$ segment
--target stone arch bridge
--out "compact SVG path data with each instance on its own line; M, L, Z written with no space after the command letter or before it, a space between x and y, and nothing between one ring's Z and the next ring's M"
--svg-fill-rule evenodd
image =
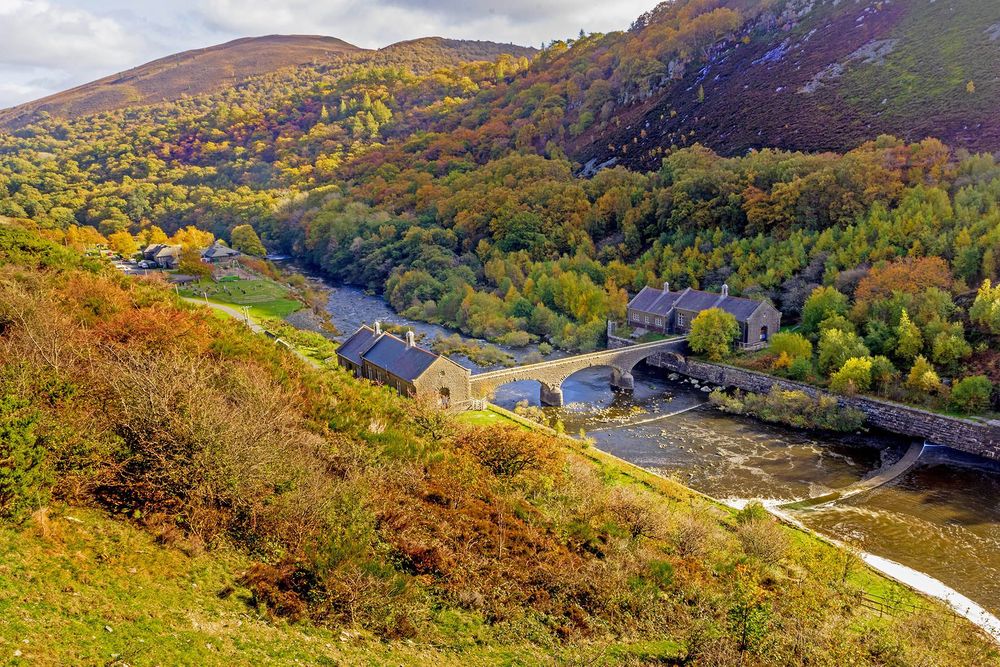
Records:
M581 370L593 367L608 367L612 369L612 390L630 393L634 388L633 368L640 362L654 355L662 353L684 353L687 337L681 336L669 339L611 349L548 361L473 375L469 376L469 396L474 399L489 398L501 386L519 381L534 380L540 383L540 401L542 405L563 406L562 384L568 377Z

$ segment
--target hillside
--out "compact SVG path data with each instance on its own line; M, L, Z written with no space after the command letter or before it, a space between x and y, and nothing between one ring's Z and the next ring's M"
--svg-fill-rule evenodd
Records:
M240 84L250 78L286 68L309 64L314 66L342 62L347 56L354 56L361 62L377 63L391 58L397 53L418 54L427 62L437 66L471 60L492 60L504 53L530 56L535 49L487 42L428 38L391 45L377 51L360 48L334 37L301 35L271 35L239 39L219 45L179 53L34 101L0 111L0 129L12 130L30 123L43 112L58 118L72 118L124 108L130 108L215 92Z
M16 225L0 224L0 450L4 463L0 505L0 650L14 664L299 664L304 661L434 664L704 664L723 665L818 664L899 665L998 665L1000 654L980 632L951 612L880 577L843 551L775 522L759 505L735 513L678 485L617 461L582 443L523 428L495 415L473 426L328 366L312 367L263 336L183 302L160 280L124 277L107 264L55 245ZM899 612L884 614L863 603L866 594L892 600Z
M715 4L745 11L711 47L672 58L652 90L621 105L613 125L592 130L572 143L571 153L582 162L610 160L636 168L655 168L664 148L700 142L727 156L767 147L807 151L844 151L885 133L916 142L931 135L953 146L975 151L1000 150L1000 112L995 102L1000 94L1000 5L979 0L835 2L831 0L792 1L770 4L780 10L746 13L747 2L732 1ZM634 28L626 40L634 50L660 27L655 19L648 25Z

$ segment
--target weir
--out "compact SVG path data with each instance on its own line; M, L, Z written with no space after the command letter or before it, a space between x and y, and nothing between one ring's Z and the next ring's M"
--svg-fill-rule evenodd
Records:
M871 477L867 478L838 491L811 498L782 505L777 509L802 509L815 507L843 500L886 484L899 477L915 465L926 446L926 441L912 444L900 460Z

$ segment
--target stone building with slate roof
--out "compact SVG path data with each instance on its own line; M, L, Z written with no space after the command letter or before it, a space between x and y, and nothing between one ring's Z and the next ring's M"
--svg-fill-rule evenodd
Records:
M663 290L646 286L630 301L627 311L627 323L632 329L649 331L665 334L684 334L690 330L691 322L700 312L712 308L718 308L733 315L740 327L739 346L744 349L757 349L765 347L769 338L780 329L781 312L766 302L730 296L728 286L724 285L720 294L687 288L676 292L669 291L669 283L664 283Z
M363 325L337 349L338 363L358 377L391 387L404 396L429 396L434 398L442 408L453 408L463 406L469 399L469 380L471 371L448 359L416 345L413 332L407 332L405 340L381 330L380 324L376 322L374 329Z
M201 257L204 262L215 265L230 266L234 264L241 254L240 252L222 244L218 240L214 244L202 252Z
M149 246L143 250L143 260L155 262L158 267L169 270L176 269L180 261L181 249L180 245L156 244Z

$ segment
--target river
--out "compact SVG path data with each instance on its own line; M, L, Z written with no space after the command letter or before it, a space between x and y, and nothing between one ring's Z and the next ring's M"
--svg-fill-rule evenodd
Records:
M661 371L641 366L635 370L636 386L633 396L615 394L609 389L610 370L598 368L581 371L563 383L565 407L544 409L551 420L561 420L570 434L585 430L601 449L709 495L735 504L748 498L790 502L845 488L899 459L911 442L886 434L839 436L807 433L720 413L705 405L706 394L684 379L672 380ZM789 512L793 519L814 530L936 578L994 614L1000 613L1000 465L942 447L929 447L915 466L888 484L832 504ZM332 321L345 335L376 319L409 326L429 343L434 337L452 335L452 330L400 317L382 300L350 287L331 289L328 306ZM538 406L538 383L522 382L501 387L494 402L511 409L521 399ZM460 357L455 360L477 372L483 369ZM533 350L507 350L520 359Z

